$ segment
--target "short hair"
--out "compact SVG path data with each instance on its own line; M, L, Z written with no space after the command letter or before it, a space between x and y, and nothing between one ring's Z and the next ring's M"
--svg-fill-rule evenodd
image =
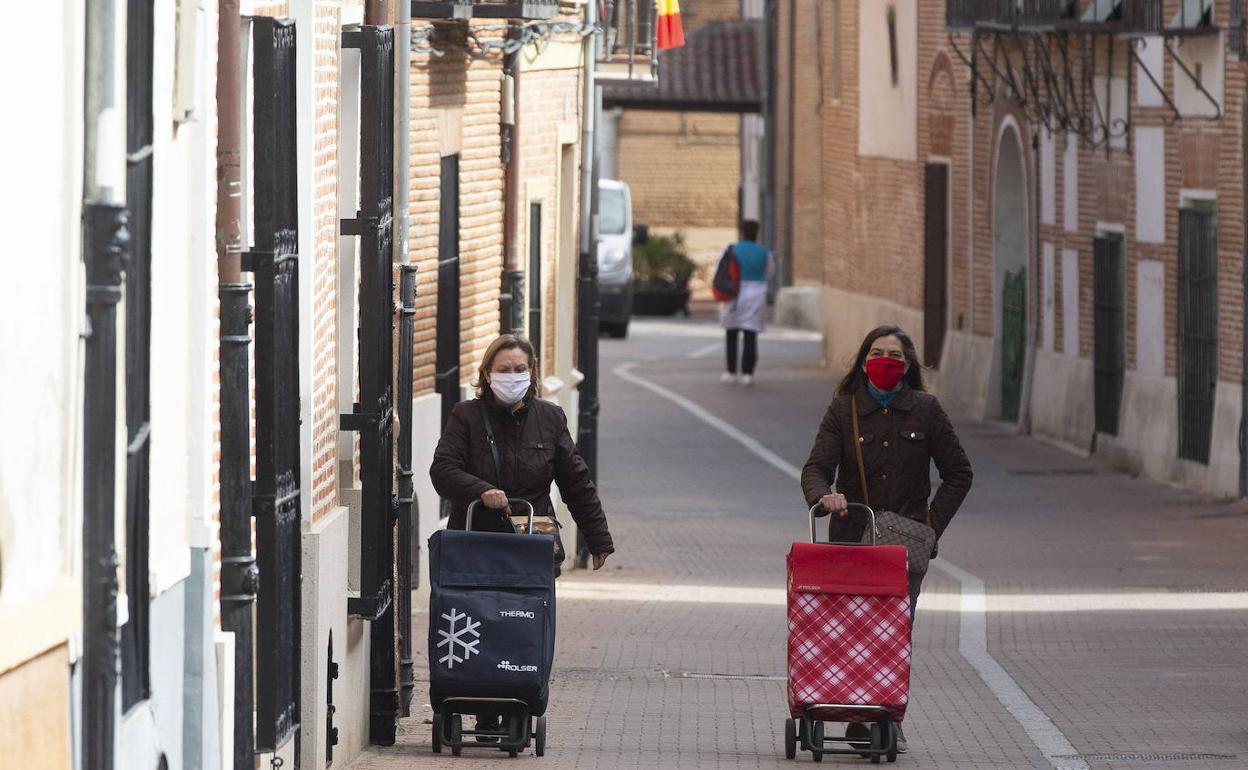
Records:
M531 387L530 392L535 396L541 396L541 383L538 371L538 361L532 344L523 336L512 334L503 334L497 338L488 346L478 370L478 375L475 386L477 396L481 397L490 392L490 386L486 375L491 369L495 359L499 353L505 350L518 349L525 353L528 359L529 369L532 374Z
M741 220L739 227L740 234L742 239L752 241L757 240L760 227L758 222L754 220Z

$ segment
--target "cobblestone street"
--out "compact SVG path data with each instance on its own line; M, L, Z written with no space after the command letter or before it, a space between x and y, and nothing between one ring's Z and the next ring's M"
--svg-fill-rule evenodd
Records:
M602 341L601 489L618 550L602 573L570 572L559 581L558 645L549 712L550 738L545 759L468 748L462 758L431 754L427 704L402 724L396 746L370 749L351 767L362 770L420 767L541 766L551 768L783 768L785 553L808 532L797 475L834 386L814 340L776 330L761 337L759 379L752 389L720 384L721 331L697 321L636 322L629 341ZM905 724L911 750L899 763L918 768L1248 768L1248 667L1243 660L1248 628L1248 509L1143 481L992 424L963 422L957 426L976 472L975 488L944 539L919 603L910 712ZM419 672L425 672L425 616L414 620ZM864 760L828 756L824 764L857 767Z

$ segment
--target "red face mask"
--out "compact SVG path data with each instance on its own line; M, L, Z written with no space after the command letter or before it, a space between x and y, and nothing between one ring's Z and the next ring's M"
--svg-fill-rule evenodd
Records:
M905 372L905 361L886 357L878 357L866 361L865 366L866 372L871 384L881 391L890 393L901 381Z

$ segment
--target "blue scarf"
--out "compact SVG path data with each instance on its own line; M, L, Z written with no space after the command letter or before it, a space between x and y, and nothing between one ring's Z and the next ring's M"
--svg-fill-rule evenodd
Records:
M870 395L881 405L887 407L896 396L900 393L904 386L904 382L899 384L893 391L885 392L877 389L868 379L867 384Z

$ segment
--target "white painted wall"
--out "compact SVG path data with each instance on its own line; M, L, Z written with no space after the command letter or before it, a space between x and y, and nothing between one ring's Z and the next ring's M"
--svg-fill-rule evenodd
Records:
M1063 163L1063 227L1068 232L1077 232L1079 228L1078 220L1079 216L1078 150L1079 142L1077 134L1071 132L1066 134L1066 140Z
M1159 376L1165 374L1165 271L1163 262L1154 260L1141 260L1137 265L1136 340L1136 370L1142 374Z
M1045 242L1042 246L1042 287L1041 301L1042 323L1042 346L1045 351L1052 352L1055 348L1055 268L1054 247L1052 243Z
M1153 83L1149 76L1164 85L1165 55L1162 37L1151 36L1138 39L1134 44L1140 63L1136 64L1137 102L1141 107L1164 107L1163 93Z
M1063 352L1074 357L1079 355L1080 326L1079 251L1067 248L1062 250L1062 262L1061 273L1063 308Z
M1056 225L1056 155L1055 138L1052 132L1047 129L1040 129L1040 136L1041 216L1043 225Z
M338 507L317 521L305 523L302 539L303 576L302 633L304 653L301 657L301 738L299 744L302 767L325 768L328 656L329 644L332 636L334 660L339 666L339 676L333 686L335 711L334 725L338 730L338 743L334 749L335 766L343 766L360 753L367 744L369 715L369 655L370 647L369 624L347 614L348 558L350 517L345 507ZM416 640L418 648L422 638Z
M156 4L153 105L155 120L152 256L151 481L150 555L152 591L157 595L190 575L190 546L207 547L213 542L213 409L216 341L215 190L215 69L209 66L199 82L197 119L175 129L174 82L176 71L176 8L171 4ZM215 33L202 42L206 50L215 51ZM215 8L206 29L216 30Z
M23 630L0 636L0 671L63 642L81 626L81 603L72 600L78 573L81 521L82 342L84 303L80 245L83 100L83 2L77 0L40 5L40 34L15 35L0 51L0 65L6 73L6 97L20 107L20 119L5 121L3 158L7 183L0 188L0 206L22 222L6 229L11 278L0 283L0 421L9 440L0 441L0 628ZM47 61L51 51L58 66L43 68L37 77L25 77L34 62Z
M1225 104L1225 81L1224 72L1225 46L1223 33L1215 35L1180 38L1173 48L1176 55L1192 73L1200 73L1202 86L1213 98L1216 104L1198 89L1192 78L1187 75L1177 61L1171 63L1174 87L1174 100L1183 118L1196 117L1216 117L1219 113L1219 108Z
M859 58L858 87L860 92L858 139L859 155L880 156L913 161L917 156L917 0L859 0ZM898 84L893 84L887 16L890 8L895 10L898 66Z
M1165 195L1166 191L1165 166L1165 129L1161 127L1139 127L1134 130L1135 138L1135 198L1136 240L1147 243L1164 243L1166 238L1165 225Z

